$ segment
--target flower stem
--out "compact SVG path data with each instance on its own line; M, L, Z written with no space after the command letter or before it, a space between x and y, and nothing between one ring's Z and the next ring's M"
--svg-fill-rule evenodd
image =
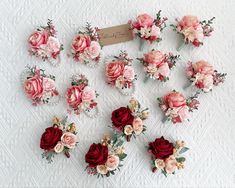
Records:
M139 48L140 51L143 51L144 46L145 42L143 39L140 39L140 43Z

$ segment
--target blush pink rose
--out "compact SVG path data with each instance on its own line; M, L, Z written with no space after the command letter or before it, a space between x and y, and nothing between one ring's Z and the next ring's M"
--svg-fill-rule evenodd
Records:
M196 16L186 15L188 16L184 16L178 23L178 28L179 26L180 30L183 30L191 27L195 29L195 31L200 24L200 22Z
M174 156L172 155L168 157L165 161L165 168L166 172L170 174L174 172L176 170L177 166L177 162Z
M98 57L100 55L101 47L99 43L95 41L92 41L89 47L87 48L86 48L85 52L85 56L90 59L94 59Z
M168 77L170 72L170 70L169 66L167 62L164 62L159 65L157 70L154 76L157 78L159 78L159 74L160 75L164 77Z
M79 34L75 36L72 42L72 50L74 50L74 52L83 52L86 48L90 46L91 42L91 40L90 36L82 34Z
M130 66L125 66L123 73L123 75L127 80L131 82L132 81L133 81L135 77L135 73L133 68Z
M56 90L55 83L55 81L49 78L45 78L44 76L43 81L43 86L44 92L49 92L55 90Z
M146 27L144 26L149 27L151 27L153 24L154 19L149 15L147 14L141 14L143 15L139 15L136 20L137 21L133 23L133 27L139 30L141 27Z
M48 39L48 41L47 41L45 49L50 53L55 53L60 51L60 43L58 39L54 37L51 37L51 35Z
M73 86L67 89L66 98L68 105L73 108L76 108L81 104L82 100L82 96L80 88L77 86Z
M96 94L94 90L88 86L87 86L83 89L82 94L82 101L87 102L89 102L95 99L96 98Z
M159 38L160 38L160 34L161 34L160 28L155 25L153 25L151 29L149 40L151 41L155 41L156 40Z
M201 89L205 92L209 92L213 87L214 82L213 75L209 74L202 74L198 73L197 75L196 73L196 79L195 86L200 89Z
M186 104L186 100L185 98L181 93L177 92L172 92L168 94L163 97L163 99L166 105L170 107L171 108L177 108L183 106L187 105Z
M123 75L124 68L125 66L124 67L124 62L120 61L113 61L109 63L106 66L106 74L108 81L115 83L115 81L119 76Z
M27 79L24 84L24 90L26 94L29 97L27 98L34 99L39 98L43 96L43 82L42 78L41 78L38 76L34 76L34 77Z
M176 110L179 112L177 112L179 120L179 121L176 122L181 122L185 121L188 117L189 115L189 111L188 106L184 105L186 106L183 106Z
M62 135L61 140L62 144L67 147L71 149L75 147L76 145L76 141L77 143L76 139L76 135L70 132L66 132Z
M39 49L40 47L40 45L48 43L47 42L48 38L48 34L46 33L44 33L36 31L37 32L32 33L29 38L28 41L31 47L31 48L35 49Z
M134 119L132 124L133 128L134 131L136 135L138 135L142 133L143 129L143 121L138 117Z
M119 157L114 155L109 155L105 165L109 171L113 171L114 170L118 167L119 163Z
M152 51L146 54L144 54L144 61L148 63L149 64L155 64L156 66L160 64L165 58L165 56L162 52L155 50Z
M193 69L196 73L207 74L213 75L214 73L213 66L206 62L207 61L201 60L197 62L192 65L193 67Z

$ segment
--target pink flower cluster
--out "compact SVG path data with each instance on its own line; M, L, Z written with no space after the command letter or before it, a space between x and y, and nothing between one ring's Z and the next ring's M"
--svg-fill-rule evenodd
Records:
M37 29L37 31L33 32L28 39L29 47L30 47L29 51L31 55L42 58L43 60L47 60L51 58L56 59L57 59L60 53L63 49L63 46L56 37L56 32L54 27L52 24L51 20L49 20L47 24L49 25L45 26L43 26Z
M161 32L166 25L165 22L168 19L165 17L161 19L160 14L161 11L160 10L157 14L156 19L152 18L151 16L147 14L143 14L139 15L136 19L136 21L130 21L131 27L133 31L134 35L135 35L141 38L141 39L149 41L151 44L154 40L155 41L159 42L161 39Z
M30 73L31 74L27 75L27 79L24 81L24 85L23 85L26 96L33 101L33 104L36 105L41 104L48 103L51 97L58 96L59 94L56 88L55 83L54 76L47 76L44 74L44 70L41 70L35 67L31 68L28 69L30 69Z
M188 66L186 70L186 73L188 77L192 84L193 85L205 92L207 92L211 91L214 85L218 85L219 83L223 83L225 78L226 74L221 74L214 70L212 65L211 65L207 62L203 60L201 60L195 63L189 62Z
M97 64L100 60L101 50L101 46L99 43L98 35L97 33L97 29L95 28L90 27L89 23L86 28L86 31L84 32L79 31L79 33L73 38L71 46L72 50L72 54L75 61L79 61L83 63L90 63L90 61L95 61Z
M66 94L66 100L69 107L72 108L76 115L80 114L83 110L88 110L96 107L97 106L97 102L95 101L98 95L95 90L88 86L88 81L85 77L84 75L80 75L79 78L73 78L72 82L72 86L67 89Z
M145 54L143 58L138 58L138 59L144 66L144 70L146 73L146 78L150 78L155 79L162 81L167 81L169 78L170 71L175 64L176 62L179 58L179 56L175 56L171 53L167 54L163 54L163 53L157 50L152 50L152 51Z

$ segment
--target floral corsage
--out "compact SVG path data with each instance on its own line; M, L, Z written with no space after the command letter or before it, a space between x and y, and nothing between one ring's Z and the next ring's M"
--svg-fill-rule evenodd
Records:
M95 67L100 62L101 58L101 50L102 46L100 45L99 40L98 34L97 32L98 28L93 28L88 22L86 26L84 29L85 30L80 30L74 38L73 38L71 46L72 54L73 58L75 61L83 63L91 67Z
M83 111L90 117L96 117L98 114L98 109L96 100L98 96L97 92L88 85L88 79L83 75L73 75L72 78L71 87L68 88L66 92L66 98L67 104L69 107L68 112L71 113L72 111L76 114L78 115Z
M147 41L150 43L155 42L159 42L162 40L161 35L161 33L166 26L166 23L165 23L167 19L166 17L161 18L161 10L156 14L156 18L155 19L151 17L151 16L147 14L143 14L138 16L135 21L129 21L132 30L134 35L140 38L140 50L142 51L144 46L144 42Z
M210 36L214 29L213 28L211 25L213 24L214 17L209 20L199 21L197 17L196 16L186 15L188 16L184 16L181 20L176 19L177 23L176 25L171 24L171 27L172 25L174 31L175 31L182 36L182 43L178 48L179 51L183 46L185 44L191 44L195 47L200 47L198 46L203 45L204 38Z
M42 134L40 142L40 148L44 150L44 152L41 157L46 158L50 164L53 160L51 159L55 156L53 155L60 153L64 153L67 158L71 157L70 156L70 150L75 148L77 144L76 127L74 123L67 123L67 117L63 119L62 120L54 116L53 121L53 125L50 127L46 128L44 133Z
M190 85L192 85L201 90L204 92L208 92L212 90L213 87L218 85L219 83L223 83L227 74L225 73L218 73L217 70L214 70L212 65L211 65L207 62L203 60L201 60L195 63L189 62L186 71L187 76L191 83Z
M137 75L135 75L135 72L132 66L132 62L133 60L129 58L127 52L123 51L118 55L120 56L114 56L106 58L106 68L105 72L107 80L107 83L111 85L111 86L115 86L121 93L125 95L129 95L133 94L135 89L134 85L134 81L137 79Z
M111 139L110 136L105 136L101 141L101 143L95 144L97 143L93 143L90 147L88 151L85 156L85 160L88 164L86 168L87 173L90 175L97 175L97 177L110 177L108 176L113 175L123 166L121 163L127 155L123 146L122 146L124 141L121 139L115 134L114 134Z
M48 104L58 104L56 103L60 100L59 93L56 88L55 83L55 76L51 75L47 75L45 74L45 70L37 68L36 66L33 67L27 66L25 71L22 73L21 77L24 91L27 97L31 100L33 105Z
M173 55L172 53L166 54L164 54L160 51L156 50L152 50L152 51L145 54L143 58L137 58L140 62L141 63L143 64L145 73L146 73L145 80L146 81L150 78L156 80L156 79L164 82L170 79L169 78L170 71L175 65L177 60L179 60L180 55Z
M54 25L52 24L52 20L48 20L47 25L48 26L42 26L38 28L37 29L37 30L32 33L28 39L29 49L30 56L31 55L41 58L44 62L46 60L52 64L53 65L58 65L60 62L60 53L63 49L63 45L61 44L56 36L56 31Z
M134 139L135 137L146 131L146 127L143 122L143 121L149 117L149 112L148 108L142 109L140 103L133 97L132 97L129 102L128 106L126 107L121 107L113 111L112 114L111 121L112 119L112 128L118 132L122 134L121 135L125 137L128 143L133 135Z
M173 91L160 98L157 99L159 104L159 106L163 112L165 116L165 117L163 120L164 124L166 122L181 123L188 119L189 117L189 112L191 112L196 109L198 109L199 103L199 102L197 99L199 94L198 92L194 95L193 96L186 99L181 93L174 90Z
M175 143L171 143L171 142L167 140L162 136L163 137L157 138L156 138L154 142L150 142L148 147L148 151L151 155L152 159L151 160L152 168L152 172L157 172L155 171L160 170L167 178L167 175L171 174L175 174L175 171L184 168L184 162L186 161L185 157L181 156L184 153L190 149L186 147L185 146L185 142L180 140L176 141Z

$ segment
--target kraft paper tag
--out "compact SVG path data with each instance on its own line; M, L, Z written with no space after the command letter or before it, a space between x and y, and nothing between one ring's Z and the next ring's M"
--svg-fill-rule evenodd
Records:
M125 42L132 40L133 40L133 35L129 24L124 24L122 25L121 25L105 28L99 30L98 33L98 34L100 38L100 42L103 46L115 44Z

